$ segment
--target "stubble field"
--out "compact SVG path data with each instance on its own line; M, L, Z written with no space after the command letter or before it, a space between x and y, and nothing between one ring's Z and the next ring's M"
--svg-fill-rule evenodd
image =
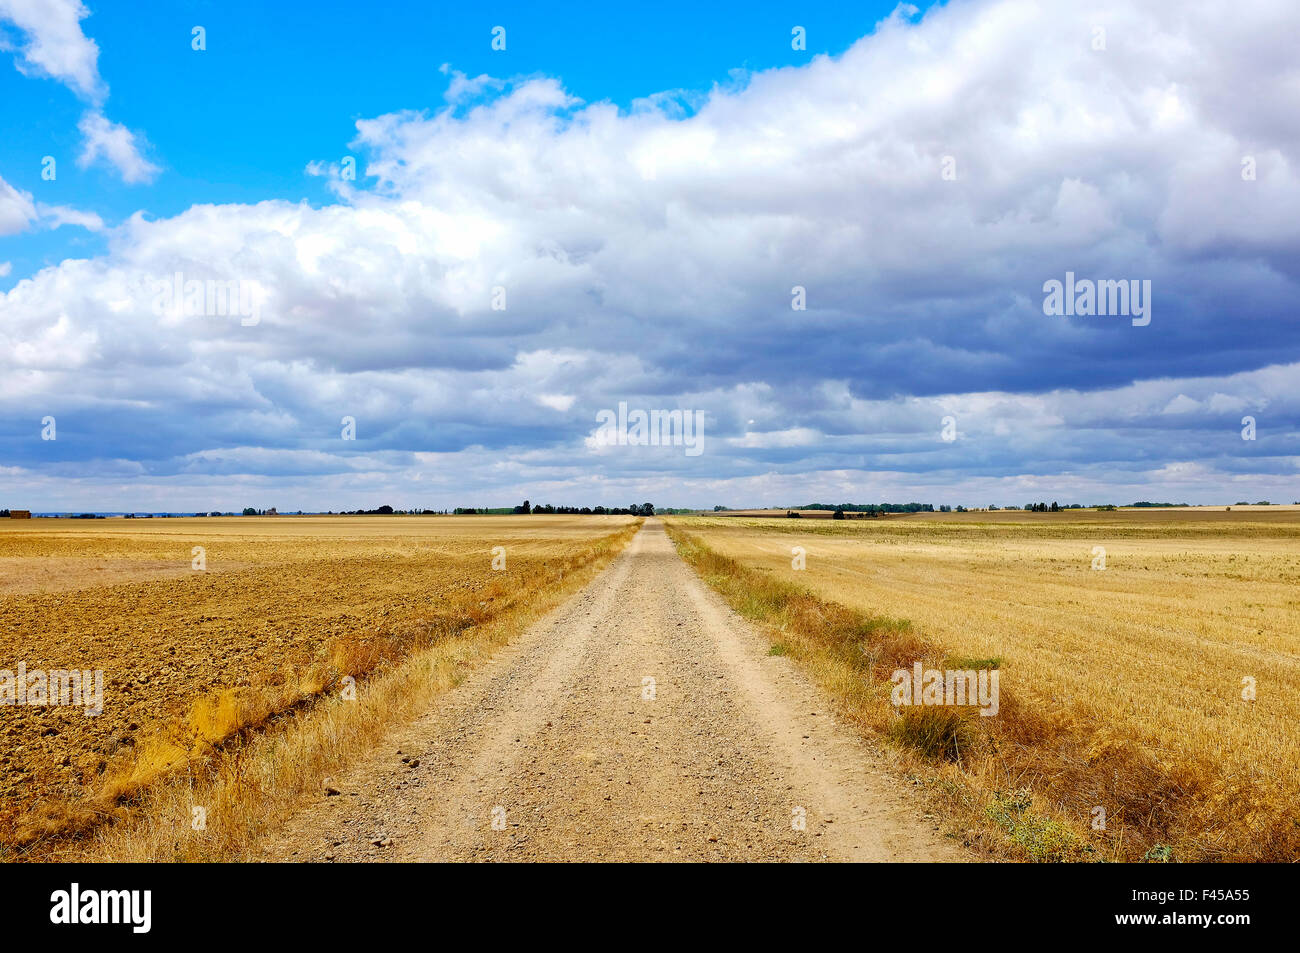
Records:
M943 768L974 815L994 819L1033 856L1129 859L1293 859L1300 836L1300 512L1294 507L1241 510L1148 510L926 514L869 520L675 518L671 524L714 552L762 575L750 578L791 584L830 604L846 606L930 646L931 659L985 660L1000 669L1003 692L1016 701L988 726L992 737ZM804 654L846 705L876 727L890 726L888 684L863 679L805 632ZM1003 807L1010 802L1022 813L1031 802L1057 843L1045 847ZM806 569L791 568L794 546L805 549ZM1110 812L1105 830L1095 827L1097 806ZM874 652L866 638L857 654Z
M26 852L58 837L95 827L158 780L192 769L231 741L356 680L423 648L445 641L566 588L564 580L606 557L637 521L622 517L310 517L0 521L0 670L103 670L103 714L90 718L77 706L7 705L0 709L0 853ZM505 568L494 570L492 547L504 547ZM194 547L202 547L205 570L194 569Z

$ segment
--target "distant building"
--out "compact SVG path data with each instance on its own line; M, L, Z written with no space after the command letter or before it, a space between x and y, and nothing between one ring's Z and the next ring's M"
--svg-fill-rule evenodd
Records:
M14 509L10 511L10 519L31 519L31 512L27 510Z
M277 510L274 506L265 512L265 515L270 516L277 516L278 514Z

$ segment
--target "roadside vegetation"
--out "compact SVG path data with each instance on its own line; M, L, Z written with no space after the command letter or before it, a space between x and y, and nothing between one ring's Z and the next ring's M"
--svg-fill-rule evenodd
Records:
M1111 561L1105 573L1089 569L1091 549L1076 540L1098 538L1097 514L1017 514L1017 521L946 522L937 515L843 524L726 518L673 518L666 522L680 553L733 608L771 632L771 655L788 655L807 671L859 730L889 741L900 773L925 787L956 837L1000 856L1037 861L1295 860L1300 854L1300 664L1295 643L1300 572L1300 513L1232 527L1219 512L1205 523L1179 527L1169 511L1102 517ZM891 675L919 662L927 669L998 669L1001 701L997 717L981 717L975 706L894 706ZM806 543L806 570L792 568L791 544ZM1243 699L1243 675L1257 680L1259 696Z

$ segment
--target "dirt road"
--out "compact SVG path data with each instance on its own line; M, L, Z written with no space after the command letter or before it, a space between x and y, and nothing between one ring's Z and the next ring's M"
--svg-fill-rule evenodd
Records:
M769 642L721 602L676 554L659 521L652 518L619 558L587 588L476 672L419 720L396 728L374 754L333 781L340 795L322 796L262 843L254 856L272 860L395 861L427 860L863 860L961 860L969 857L937 832L867 744L836 725L818 694L786 658L767 656Z

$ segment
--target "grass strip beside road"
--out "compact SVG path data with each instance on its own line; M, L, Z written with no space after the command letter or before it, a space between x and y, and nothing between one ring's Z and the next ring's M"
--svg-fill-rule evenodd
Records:
M908 620L872 614L822 598L801 587L716 552L671 518L666 526L681 555L739 614L763 626L773 640L771 655L790 655L834 701L839 713L865 733L894 741L900 773L927 787L937 811L969 846L987 849L997 856L1036 861L1294 860L1300 852L1300 825L1295 806L1273 801L1254 778L1224 774L1211 759L1170 763L1102 725L1090 723L1077 711L1038 696L998 659L958 659L920 634ZM916 661L928 669L1000 668L1000 705L996 717L980 717L977 707L892 705L890 676L897 670L911 670ZM1096 807L1105 809L1105 829L1095 829Z

